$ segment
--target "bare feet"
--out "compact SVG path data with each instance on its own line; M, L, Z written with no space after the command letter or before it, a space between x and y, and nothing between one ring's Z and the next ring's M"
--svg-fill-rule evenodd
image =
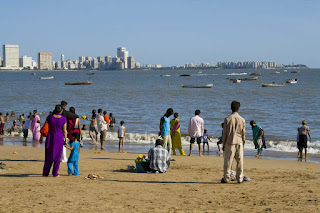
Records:
M101 150L106 150L106 148L105 147L101 147Z

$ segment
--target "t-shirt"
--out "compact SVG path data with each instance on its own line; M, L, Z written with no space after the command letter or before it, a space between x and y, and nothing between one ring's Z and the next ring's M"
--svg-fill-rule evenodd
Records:
M71 147L73 147L73 149L71 151L70 155L68 159L68 162L78 161L79 159L79 149L80 143L78 142L73 141L72 143L71 141Z
M209 134L205 133L203 135L203 142L208 142L208 135Z
M170 135L170 122L169 118L168 118L165 116L161 117L165 119L164 120L161 131L161 135Z
M104 120L108 123L110 123L110 120L108 115L106 115L108 114L104 115Z
M29 119L25 121L24 128L22 129L29 129L31 126L31 122L33 122Z
M118 137L124 137L125 129L125 127L123 126L119 126L118 131Z
M257 126L254 126L252 130L253 132L253 136L254 142L257 142L258 139L262 139L262 136L261 136L255 139L255 137L256 137L257 133L258 135L261 128L259 125L255 125Z

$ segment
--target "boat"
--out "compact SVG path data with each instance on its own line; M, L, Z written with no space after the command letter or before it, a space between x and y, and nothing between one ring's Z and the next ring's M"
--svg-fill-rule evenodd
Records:
M285 82L291 84L296 84L298 81L298 79L289 79Z
M170 77L172 75L164 74L162 75L160 76L162 77Z
M207 84L205 85L182 85L183 88L212 88L213 84Z
M283 70L283 72L287 72L287 70Z
M262 87L282 87L286 84L277 84L271 83L273 84L262 84Z
M66 82L65 85L89 85L93 83L89 81L88 81L84 82Z
M94 75L96 73L89 71L91 72L85 73L88 75Z
M296 70L298 71L293 71L290 73L300 73L300 71Z
M271 74L280 74L280 72L278 71L274 71L276 72L272 72Z
M31 75L36 75L36 73L32 73Z
M49 76L47 77L41 77L38 79L45 80L50 80L54 78L54 76Z
M184 77L188 77L192 75L188 74L182 74L179 76Z
M235 79L234 78L233 83L240 83L242 81L239 79Z
M197 72L199 73L197 74L202 74L202 70L201 70Z
M238 80L245 81L258 80L258 77L254 77L250 78L236 78L238 79L226 78L231 81Z
M257 76L262 76L262 73L251 73L248 75Z

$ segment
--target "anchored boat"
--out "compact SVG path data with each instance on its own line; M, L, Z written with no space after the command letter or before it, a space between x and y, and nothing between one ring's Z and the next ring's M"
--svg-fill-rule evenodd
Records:
M213 84L207 84L205 85L182 85L183 88L212 88Z
M90 85L93 83L89 81L85 81L87 82L66 82L65 85Z
M262 87L282 87L286 84L275 84L271 83L273 84L262 84Z
M47 77L41 77L38 79L45 80L50 80L54 78L54 76L49 76Z

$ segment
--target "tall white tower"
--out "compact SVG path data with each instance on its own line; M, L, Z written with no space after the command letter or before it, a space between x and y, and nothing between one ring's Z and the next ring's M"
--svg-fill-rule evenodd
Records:
M9 69L18 69L19 67L19 46L17 45L11 45L5 44L7 45L3 45L3 58L4 56L3 63L3 67L5 67Z
M127 52L125 47L120 47L118 48L117 49L117 57L122 59L124 63L124 68L127 69L128 67L128 55L129 57L128 50Z

